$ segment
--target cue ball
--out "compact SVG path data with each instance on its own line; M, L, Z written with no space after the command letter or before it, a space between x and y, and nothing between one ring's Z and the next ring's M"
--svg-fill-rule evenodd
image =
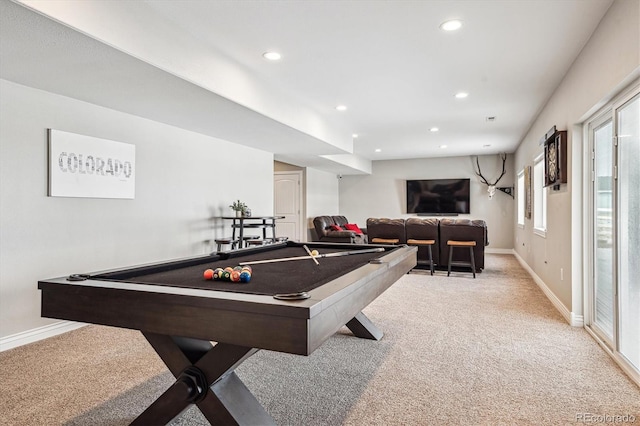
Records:
M314 257L319 255L319 252L316 250L312 250L311 253L312 257L313 255Z
M214 273L215 272L211 269L207 269L206 271L205 269L203 276L204 274L204 279L209 280L213 279Z

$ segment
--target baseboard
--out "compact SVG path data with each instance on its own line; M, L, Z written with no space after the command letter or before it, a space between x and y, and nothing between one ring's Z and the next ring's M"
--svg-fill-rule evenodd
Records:
M515 250L512 250L512 254L514 255L521 265L531 276L536 283L554 306L571 326L578 327L584 327L584 318L582 315L578 315L570 311L557 297L548 287L544 282L530 267L520 256Z
M584 327L584 316L582 315L578 315L573 312L571 312L571 320L570 324L575 327Z
M85 323L81 323L68 321L63 321L40 327L0 338L0 352L38 341L80 328L86 325Z
M493 248L491 248L485 247L485 253L492 254L513 254L515 250L511 249Z

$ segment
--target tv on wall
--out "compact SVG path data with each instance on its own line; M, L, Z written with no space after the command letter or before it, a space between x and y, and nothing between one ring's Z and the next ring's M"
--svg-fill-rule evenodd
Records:
M470 179L466 179L441 179L419 180L407 180L407 214L411 213L427 215L445 215L470 214Z

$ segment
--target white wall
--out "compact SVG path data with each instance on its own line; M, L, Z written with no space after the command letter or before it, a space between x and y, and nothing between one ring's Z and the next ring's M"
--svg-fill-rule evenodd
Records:
M229 233L228 229L212 229L211 216L232 213L227 205L239 197L251 207L254 215L273 214L273 155L268 153L76 100L0 80L0 338L53 323L40 317L40 296L36 282L41 279L207 253L212 247L204 241ZM47 127L136 145L136 196L134 200L84 199L47 197Z
M311 168L306 168L306 192L307 208L306 212L307 218L308 240L312 240L312 234L310 233L313 228L313 218L317 216L326 215L335 215L342 214L339 205L339 180L335 173L326 172Z
M340 213L364 228L367 218L374 217L405 218L416 216L406 214L406 179L471 178L471 213L467 215L459 215L459 218L482 219L486 221L488 227L489 249L513 249L514 213L514 198L498 191L490 201L486 189L474 172L474 164L471 157L445 157L441 158L379 161L373 162L373 175L344 176L340 181ZM498 154L479 157L482 173L488 180L496 179L501 171L502 164ZM509 155L506 164L507 173L500 181L498 186L513 186L515 181L513 170L513 156Z
M516 228L515 247L517 253L571 313L578 316L582 316L582 251L583 183L582 166L584 159L588 157L582 137L582 122L616 94L640 72L640 2L636 0L617 0L613 4L553 95L543 109L522 141L515 155L515 170L521 170L524 166L533 164L533 159L543 150L539 145L540 138L554 125L560 130L568 130L568 159L569 181L558 191L549 191L548 196L548 227L546 238L534 234L532 220L525 220L524 229Z

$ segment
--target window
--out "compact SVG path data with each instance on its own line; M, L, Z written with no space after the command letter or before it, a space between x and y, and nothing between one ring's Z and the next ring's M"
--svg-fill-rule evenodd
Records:
M533 175L534 205L534 232L542 236L546 236L547 218L547 192L544 186L544 175L545 171L544 162L544 155L540 154L534 161Z
M525 211L525 199L526 197L525 192L525 188L524 169L518 173L517 184L518 205L517 206L517 223L520 227L524 227Z

